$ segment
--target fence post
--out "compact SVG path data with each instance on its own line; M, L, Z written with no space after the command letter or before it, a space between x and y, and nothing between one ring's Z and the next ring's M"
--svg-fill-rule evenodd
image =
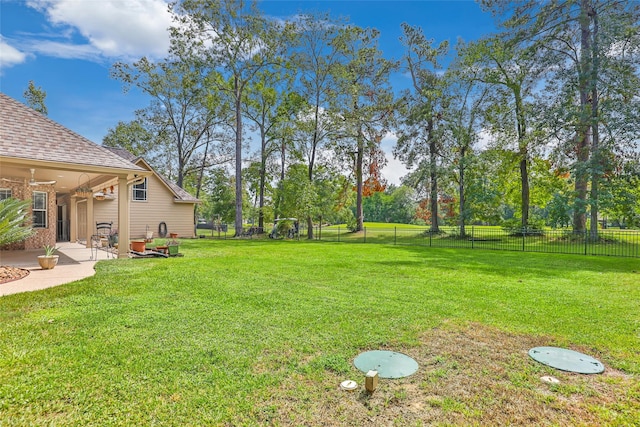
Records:
M429 245L431 248L432 244L432 234L430 228L429 230Z
M394 245L398 244L397 243L397 226L395 226L394 229Z
M472 224L471 237L471 248L474 249L474 237L475 239L474 232L474 227Z
M366 243L366 227L363 227L364 234L363 237L364 235L363 239L363 243Z
M587 249L588 241L588 232L589 231L585 230L584 235L584 255L586 256L588 252L588 247Z
M526 227L522 229L522 251L525 252L525 242L527 230Z

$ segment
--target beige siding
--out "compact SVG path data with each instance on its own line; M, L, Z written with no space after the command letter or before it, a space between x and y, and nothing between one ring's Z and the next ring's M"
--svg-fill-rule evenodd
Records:
M132 201L132 191L130 187L128 196L130 200L130 235L132 239L144 238L147 230L152 231L154 239L158 237L158 230L160 222L165 222L169 233L178 233L179 237L189 238L194 236L194 221L193 217L194 203L176 203L174 195L155 174L147 178L147 201ZM113 199L100 201L94 200L94 216L96 221L113 222L113 226L116 230L118 226L117 211L117 204L118 190L115 186ZM109 185L106 186L110 193Z
M76 210L77 222L76 221L77 227L77 235L79 240L85 240L87 232L86 233L87 219L87 204L85 200L83 200L78 202Z
M94 197L94 225L98 222L113 222L113 229L117 230L118 226L118 211L117 190L117 186L115 186L113 196L114 197L103 200L96 200Z

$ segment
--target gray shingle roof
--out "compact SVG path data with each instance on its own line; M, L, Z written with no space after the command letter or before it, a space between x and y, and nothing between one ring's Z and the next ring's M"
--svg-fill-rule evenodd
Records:
M85 165L134 170L141 170L139 167L112 153L103 147L77 134L18 101L0 92L0 156Z
M177 185L169 181L164 177L159 174L158 175L172 190L176 196L176 198L182 201L199 202L200 200L193 196L185 190L181 188Z
M117 155L132 163L135 163L139 158L130 152L126 149L117 147L109 147L103 146L103 147Z

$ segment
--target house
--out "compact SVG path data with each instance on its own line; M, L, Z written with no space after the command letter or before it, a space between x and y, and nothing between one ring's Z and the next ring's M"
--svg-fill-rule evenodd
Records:
M194 235L193 204L197 202L159 176L140 158L134 162L90 141L4 94L0 92L0 199L10 197L32 201L32 212L34 235L24 242L12 245L9 249L34 249L60 241L82 241L89 246L98 221L113 222L118 231L120 242L143 236L147 225L156 227L164 220L171 232L177 232L186 238ZM176 219L184 214L189 219L179 226ZM119 250L119 257L128 257L127 251ZM126 193L129 197L116 197ZM152 211L162 211L162 216ZM147 200L142 200L145 192Z
M195 237L195 223L194 219L195 207L199 200L161 175L141 157L136 157L125 149L105 147L113 153L152 174L133 184L130 194L130 234L132 238L144 238L150 233L155 237L163 237L169 233L175 233L182 237ZM116 229L119 224L114 220L117 208L118 191L115 179L104 184L94 204L94 216L97 222L113 222Z

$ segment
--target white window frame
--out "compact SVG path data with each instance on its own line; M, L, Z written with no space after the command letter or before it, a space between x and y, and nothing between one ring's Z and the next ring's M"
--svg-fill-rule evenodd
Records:
M0 188L0 200L2 200L7 199L12 197L12 190L7 188Z
M145 177L143 182L139 184L132 185L132 201L139 202L146 202L148 199L148 179L149 178Z
M48 193L46 192L34 191L32 201L32 218L33 216L32 227L39 229L44 229L48 228ZM36 212L44 212L44 224L37 224L35 217ZM37 200L39 195L44 195L44 207L36 207Z

